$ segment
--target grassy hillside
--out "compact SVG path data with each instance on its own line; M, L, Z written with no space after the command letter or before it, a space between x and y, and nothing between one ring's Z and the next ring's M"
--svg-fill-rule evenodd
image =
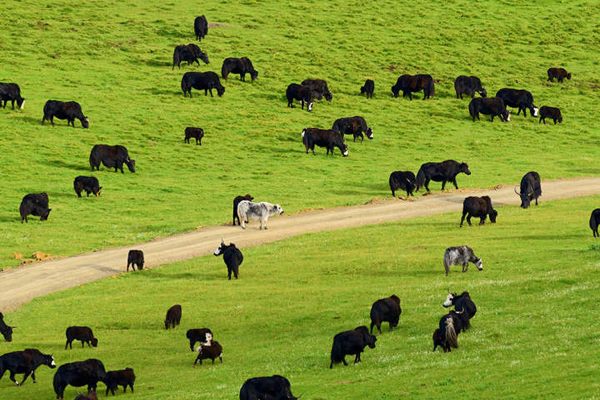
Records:
M2 352L34 347L53 354L59 364L93 357L101 359L109 370L133 367L138 377L135 393L119 397L135 399L235 399L244 380L254 376L282 374L290 379L294 393L310 400L409 399L467 398L478 399L591 399L600 396L597 371L600 344L597 297L600 256L598 244L587 227L588 211L600 202L600 195L595 197L545 203L525 211L515 207L500 207L497 224L458 229L458 213L348 230L306 235L256 248L242 249L245 257L239 280L227 281L225 265L220 257L208 256L145 271L125 274L38 299L5 316L8 322L19 326L12 343L0 342ZM389 334L386 323L374 350L366 350L359 365L328 367L333 335L368 323L371 303L394 293L400 297L403 310L398 329ZM431 336L445 310L441 305L448 290L468 290L479 309L468 332L459 335L459 348L447 354L432 351ZM188 328L210 327L224 348L224 362L191 367L196 355L189 350L185 333ZM52 398L52 371L42 366L38 371L38 383L16 388L6 377L0 381L1 399ZM469 244L483 261L483 272L472 266L464 275L457 266L445 278L442 260L446 246ZM99 339L99 348L63 350L65 327L75 324L90 325ZM183 306L181 326L166 332L162 323L166 310L175 303ZM71 400L78 390L69 386L64 397Z
M388 174L397 169L417 171L421 163L451 158L468 161L473 175L458 177L460 186L485 187L517 182L524 173L535 168L544 179L598 174L600 124L596 118L599 79L597 58L591 50L600 39L594 3L583 1L536 4L483 2L472 8L466 1L414 3L249 1L245 2L148 2L100 1L52 1L7 2L0 16L11 23L0 31L0 50L4 60L0 81L19 83L26 101L24 111L0 110L0 140L2 201L0 205L0 266L17 264L11 253L31 254L35 251L66 255L163 236L205 225L228 222L232 197L250 192L256 199L280 203L286 211L364 203L373 197L389 197ZM469 121L467 101L454 99L453 79L460 74L477 74L491 94L503 87L528 88L538 104L561 107L565 121L561 126L539 126L535 118L515 116L509 124ZM306 126L329 127L336 118L362 114L374 129L375 139L363 144L350 143L350 156L305 155L299 132ZM224 84L227 93L221 98L204 97L184 98L179 85L184 71L220 71L222 60L231 56L249 56L260 74L256 82L241 82L233 76ZM335 99L317 104L312 113L286 107L285 87L309 77L326 78ZM124 144L137 162L137 173L116 174L104 168L91 174L87 160L93 144ZM211 64L170 70L174 45L194 42L193 18L204 13L212 25L200 47L209 54ZM63 120L54 127L40 125L43 105L49 99L79 101L90 120L90 129L69 128ZM391 98L390 88L401 73L431 73L438 82L434 99L427 101ZM18 206L25 193L47 191L53 211L48 222L19 225ZM104 189L99 199L77 199L72 187L73 178L81 174L97 176ZM573 80L561 85L546 83L546 69L551 66L563 66L573 73ZM202 147L182 143L185 126L202 126L206 133ZM376 80L375 99L367 100L357 94L366 77Z

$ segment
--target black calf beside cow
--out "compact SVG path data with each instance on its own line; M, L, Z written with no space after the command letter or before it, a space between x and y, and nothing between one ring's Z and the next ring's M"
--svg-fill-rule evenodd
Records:
M99 184L98 178L93 177L79 176L74 179L74 189L78 197L81 198L82 191L85 191L88 198L91 192L97 197L99 196L102 188Z
M176 304L178 305L174 305L168 309L164 323L165 325L165 329L169 329L169 326L173 328L174 328L181 323L180 322L182 314L182 309L181 305Z
M454 83L456 93L456 97L462 99L462 95L464 94L468 95L474 99L475 93L479 93L481 97L485 98L487 95L486 89L482 87L481 82L479 78L475 76L466 76L462 75L457 77Z
M201 343L197 350L198 350L198 355L195 360L193 366L195 367L198 362L201 366L203 360L207 359L211 359L213 364L216 358L219 358L220 361L223 362L222 357L223 350L221 345L216 341L211 340L207 343Z
M491 223L495 223L498 213L492 206L491 199L489 196L475 197L477 196L471 196L464 199L463 205L462 218L461 217L460 227L462 227L465 217L466 216L469 226L472 226L471 221L471 217L479 217L480 221L479 225L483 225L488 215L490 219Z
M325 130L317 128L306 128L301 132L307 155L310 149L315 156L314 146L317 145L317 146L327 148L327 156L331 152L332 157L333 155L334 147L338 147L344 158L348 156L348 147L343 138L343 136L339 131L329 130Z
M354 117L341 118L336 120L332 126L332 130L348 135L353 135L354 141L355 143L358 136L361 138L361 144L364 140L363 132L369 139L373 139L373 131L371 127L368 127L366 122L364 118L360 116L352 116Z
M520 207L525 209L529 207L532 200L535 200L536 207L538 204L538 199L542 194L541 185L541 181L540 177L538 173L534 171L531 171L524 175L520 183L520 192L517 191L515 186L515 192L521 199L521 203Z
M28 194L23 198L19 209L21 217L21 224L23 221L28 222L27 216L29 215L40 216L40 221L44 221L48 219L49 214L52 209L48 208L49 201L48 196L45 192L40 193L36 193Z
M45 120L49 120L54 127L53 117L60 119L67 119L68 125L72 125L74 128L74 120L79 119L83 128L89 128L89 121L88 117L84 116L81 107L78 103L73 101L67 102L52 100L48 100L45 105L43 110L44 114L41 124L44 125Z
M130 250L128 253L128 258L126 272L128 272L131 265L132 271L135 271L137 265L137 270L142 270L144 266L145 261L144 258L144 254L142 250Z
M400 300L397 295L393 295L388 298L377 300L372 306L370 313L371 323L370 328L370 332L372 335L373 327L377 327L379 335L381 332L381 326L382 322L389 322L389 331L391 332L398 324L402 310L400 306Z
M366 95L367 99L373 97L374 89L375 88L374 81L368 78L365 82L364 86L361 87L361 95L366 93Z
M98 339L94 337L92 330L88 327L80 326L72 326L67 328L66 333L66 338L65 351L69 346L72 350L72 343L75 339L81 341L82 349L85 343L87 343L89 347L97 347L98 343Z
M186 333L186 337L188 338L190 345L190 350L192 351L194 350L193 345L197 342L208 344L212 342L213 334L211 330L207 328L202 328L198 329L189 329Z
M10 374L9 379L14 382L17 386L22 386L27 378L31 376L34 383L36 383L35 370L41 365L46 365L52 369L57 368L53 357L42 353L36 349L26 349L23 351L19 351L3 354L0 358L0 380L7 370ZM23 373L24 377L20 383L15 379L15 375Z
M496 97L502 99L505 105L514 108L518 108L518 116L522 110L526 118L526 110L529 109L532 117L538 117L538 109L533 103L533 96L529 91L525 90L513 89L507 88L503 88L496 93Z
M120 169L123 174L123 164L126 164L131 173L135 173L135 166L136 160L131 160L128 154L128 150L124 146L118 145L113 146L102 144L100 144L93 147L90 154L89 160L92 171L96 168L99 172L99 167L101 163L108 168L114 168L116 173Z
M494 117L498 116L502 122L506 122L510 121L510 111L507 110L503 100L495 97L491 98L474 98L468 106L470 115L475 123L475 119L480 120L479 114L490 115L491 117L491 122L493 122Z
M464 173L467 175L471 175L471 171L470 171L467 163L460 163L454 160L447 160L439 163L435 162L426 163L422 164L417 174L416 181L417 185L415 190L418 191L424 186L428 193L430 191L428 187L430 181L442 182L442 190L444 190L446 182L450 182L454 184L455 188L458 189L456 181L456 176L460 173Z
M570 81L572 77L570 72L569 74L564 68L549 68L547 72L548 76L548 81L553 82L554 78L557 78L558 82L562 83L566 77Z
M131 392L134 393L134 385L136 377L132 368L125 368L124 370L108 371L105 376L103 380L107 387L105 396L108 396L109 389L114 396L115 394L115 389L118 389L118 386L123 386L123 390L124 394L128 385L131 389Z
M560 109L553 107L546 106L542 106L539 111L539 123L544 122L542 123L546 124L545 118L551 118L556 126L557 123L562 123L563 120L562 115Z
M414 191L416 187L416 179L414 174L410 171L395 171L390 174L389 181L390 188L392 192L392 196L395 197L395 191L399 189L405 190L407 193L407 197L412 196Z
M12 108L14 111L15 100L19 109L23 109L24 105L25 99L21 97L20 92L20 88L18 84L14 83L6 83L0 82L0 102L4 101L3 108L6 108L7 101L11 101Z
M236 196L233 201L233 226L235 226L236 225L236 218L237 220L237 224L241 225L238 214L237 213L237 209L240 202L245 200L250 201L251 201L255 198L250 195L251 194L247 194L244 196Z
M258 71L255 70L253 66L251 61L247 57L237 58L231 58L227 58L223 61L222 70L221 69L223 79L227 80L229 74L231 73L240 74L240 80L245 82L245 75L249 73L253 82L258 76Z
M183 75L181 83L181 87L185 98L189 92L190 99L193 97L191 90L193 88L199 90L205 90L205 97L210 92L211 97L214 97L212 90L217 89L217 94L220 98L224 93L225 89L221 84L218 76L215 72L209 71L204 73L196 72L188 72Z
M176 65L180 69L181 62L187 62L189 66L195 61L199 67L200 64L198 59L201 59L205 64L209 64L209 59L207 54L203 52L198 45L191 43L187 45L179 45L175 47L173 55L173 62L172 71Z
M97 383L105 378L106 372L103 364L100 360L94 359L89 359L84 361L68 363L60 366L57 370L54 376L53 385L56 395L56 399L63 399L64 389L69 385L77 387L88 385L88 393L96 391Z
M202 128L194 127L186 127L185 131L185 135L184 142L189 144L190 142L190 138L195 138L196 142L196 145L201 145L201 141L204 135L204 132Z
M361 361L360 356L366 346L368 346L373 349L377 340L376 337L369 333L367 326L361 326L349 331L345 331L335 335L331 352L331 358L330 369L332 369L334 363L338 363L342 362L346 367L348 365L345 359L345 355L356 355L354 363L357 363Z
M300 101L302 109L304 109L304 104L308 105L307 106L307 111L312 111L313 102L313 98L318 98L319 94L313 90L308 86L292 83L287 87L286 92L286 96L288 103L288 107L293 108L293 100Z
M291 386L288 379L279 375L274 375L269 377L258 377L249 379L245 381L241 388L239 398L241 400L295 400L299 399L291 394Z

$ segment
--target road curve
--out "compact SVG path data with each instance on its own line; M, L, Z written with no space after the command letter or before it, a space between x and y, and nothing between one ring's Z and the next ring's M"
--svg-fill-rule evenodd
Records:
M259 231L257 221L251 221L246 230L229 225L205 227L191 232L124 247L109 249L51 261L29 264L0 273L0 311L10 311L35 298L125 271L128 250L134 248L144 250L147 265L157 265L212 254L222 238L229 242L235 242L238 247L254 246L312 232L335 230L450 212L461 212L464 197L471 195L477 196L490 195L495 206L520 204L520 200L515 194L512 186L501 186L493 189L463 189L420 197L413 201L390 199L365 205L303 212L297 214L272 217L269 221L269 230ZM542 182L543 195L539 200L545 201L600 194L600 177L587 178L563 179Z

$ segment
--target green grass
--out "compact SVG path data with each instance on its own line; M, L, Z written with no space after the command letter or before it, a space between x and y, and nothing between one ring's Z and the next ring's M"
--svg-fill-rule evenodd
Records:
M347 1L321 2L246 1L242 2L81 1L75 6L65 1L29 1L8 1L0 14L10 24L0 31L0 50L4 60L0 81L19 83L26 101L24 111L0 110L0 140L2 201L0 205L0 266L17 265L12 252L30 256L35 250L62 256L136 242L229 221L231 199L239 194L252 193L256 199L280 203L287 212L314 208L361 204L375 197L389 197L388 173L398 169L417 171L421 163L449 159L467 160L474 174L457 178L461 187L485 187L517 182L524 173L535 168L544 179L598 174L600 127L597 117L598 61L592 50L600 38L595 2L587 1L531 3L483 1L474 6L466 1L416 3ZM478 74L491 94L503 87L528 88L538 104L561 107L565 121L561 126L539 126L535 118L514 117L509 124L469 121L467 101L454 99L453 79L460 74ZM362 114L374 129L375 139L361 144L350 143L350 157L325 157L325 149L318 149L318 156L306 155L299 135L304 126L329 127L336 118ZM256 82L242 83L233 76L225 83L225 96L212 99L196 91L193 99L183 98L179 82L184 71L219 71L223 59L232 56L249 56L260 74ZM194 42L193 17L204 13L213 26L200 47L209 54L211 64L170 71L174 45ZM286 107L285 87L309 77L327 78L335 99L317 104L312 113ZM123 144L137 161L138 172L121 175L104 169L90 174L87 156L96 143ZM77 100L90 120L90 130L69 128L63 120L54 127L40 125L43 106L47 99ZM402 73L429 73L439 80L433 100L392 99L390 88ZM24 194L44 191L49 194L52 212L48 221L19 224L18 206ZM97 176L104 189L99 199L77 199L72 187L73 179L80 174ZM546 83L546 69L551 66L565 66L574 76L562 85ZM182 143L185 126L202 126L206 133L202 147ZM357 94L366 77L376 80L375 99L367 100Z
M108 369L134 368L138 377L135 396L125 395L129 399L235 399L246 378L281 373L290 379L294 393L308 399L429 399L452 398L487 399L588 399L600 397L597 364L600 344L597 296L600 253L587 225L588 211L599 203L600 196L542 203L525 211L517 207L499 207L498 223L458 229L459 213L338 231L309 234L255 248L245 248L239 280L227 281L223 259L209 256L98 281L32 301L4 317L17 327L13 343L2 342L2 352L34 347L55 355L58 364L91 358L100 358ZM374 350L366 350L359 365L328 367L332 338L336 333L369 323L370 304L393 293L400 297L403 311L398 328L389 334L386 324ZM432 351L431 336L445 310L441 305L448 289L459 292L467 289L479 308L471 330L459 336L459 348L447 354ZM188 348L186 329L209 326L224 349L224 362L192 367L195 356ZM52 398L52 371L40 366L37 383L18 388L5 378L0 381L1 399ZM457 266L445 278L442 260L446 246L469 244L483 260L483 272L472 266L464 275ZM91 326L99 340L99 348L63 350L65 328L74 324ZM165 332L162 320L168 307L177 303L184 307L181 326ZM77 390L69 386L64 398L73 398Z

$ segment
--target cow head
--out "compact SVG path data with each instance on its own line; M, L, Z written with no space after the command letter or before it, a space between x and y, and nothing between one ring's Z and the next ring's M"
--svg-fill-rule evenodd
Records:
M245 194L247 195L243 196L244 198L244 200L252 201L255 198L249 194Z
M215 250L214 255L217 256L221 255L223 251L226 246L224 241L222 238L222 241L218 248Z
M9 326L6 326L6 329L2 330L1 332L7 342L11 342L12 340L13 327Z
M51 210L53 209L48 209L42 216L41 214L40 220L43 221L47 220Z
M250 72L251 78L253 82L258 76L258 71L254 70Z
M492 210L489 212L489 216L491 223L495 223L498 213L496 210Z
M89 121L88 117L84 116L84 117L81 121L83 128L89 128Z
M443 303L443 307L447 308L451 306L452 306L454 297L456 296L456 294L450 293L448 293L446 301Z
M468 164L463 162L463 163L460 164L460 167L459 172L465 173L467 175L471 175L471 172L468 166Z
M376 347L375 342L376 344L377 339L375 336L369 333L367 333L367 338L366 343L368 346L368 347L372 349Z
M24 105L25 99L21 97L20 96L18 100L17 98L17 104L20 109L23 109L24 107Z
M485 88L481 88L478 92L479 93L481 97L487 97L487 92Z
M373 132L372 128L368 127L366 132L365 132L368 138L369 139L373 139Z
M56 368L57 366L54 359L52 355L45 355L45 365L46 365L52 369Z
M101 191L103 187L99 187L97 188L93 188L93 192L97 198L99 196Z
M527 209L530 205L531 196L533 195L533 191L531 187L529 185L526 193L521 192L517 192L516 186L514 189L515 193L520 197L522 202L521 203L520 207L524 209Z
M479 271L483 270L482 260L479 258L478 258L475 263L475 264Z
M571 80L572 75L570 74L572 73L568 73L567 75L567 79L570 80Z
M332 96L331 91L330 93L329 91L325 93L324 96L327 101L332 101Z
M219 87L217 87L217 93L220 98L224 93L225 91L225 87L221 86Z
M510 120L510 118L511 112L505 109L503 113L504 121L505 122L509 122Z
M531 112L533 117L538 117L538 114L539 108L538 108L534 106L531 107L533 107Z
M136 162L135 158L134 160L129 159L129 156L125 162L130 172L135 173L135 166Z
M279 204L275 204L272 209L272 213L276 213L280 214L280 215L284 213L283 209L282 208Z
M343 157L347 157L348 155L348 145L345 143L343 143L342 146L342 153Z
M91 340L91 344L93 347L97 347L98 343L98 339L96 338L92 338Z
M197 56L206 64L209 64L209 59L207 53L205 53L199 52L201 53Z
M395 98L397 98L399 94L399 88L395 85L391 87L391 90L393 94L394 99Z

